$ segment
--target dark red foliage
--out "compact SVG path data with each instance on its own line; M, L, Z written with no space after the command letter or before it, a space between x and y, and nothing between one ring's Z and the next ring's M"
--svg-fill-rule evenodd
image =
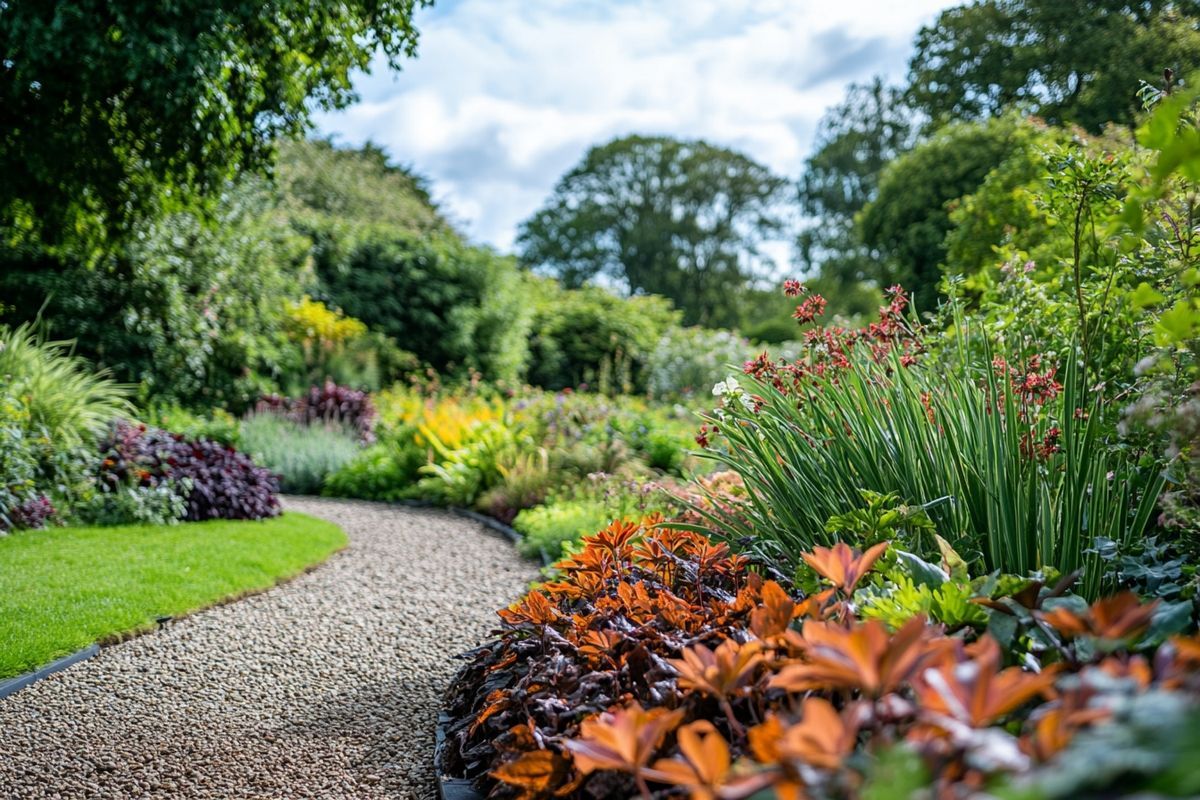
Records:
M888 304L879 309L878 320L862 328L849 330L838 326L814 325L804 331L803 337L806 347L803 356L792 362L774 361L765 352L744 364L744 372L762 382L770 384L782 393L802 395L805 386L811 376L821 377L850 367L852 353L857 349L864 350L876 361L881 362L895 354L903 367L913 366L923 348L919 332L906 317L909 301L901 286L887 288ZM784 293L791 297L803 297L792 316L802 325L816 322L826 309L826 299L793 280L785 281Z
M228 446L205 439L193 440L156 428L118 420L101 446L102 459L99 478L102 489L114 491L126 484L154 486L168 479L181 486L184 478L190 481L185 520L192 521L215 519L258 519L277 515L280 511L277 477L267 469L254 464L250 457Z
M45 527L47 521L56 515L57 511L49 498L44 495L38 495L23 502L11 510L10 514L13 527L17 529L36 529Z
M261 398L256 406L256 411L260 413L275 413L305 425L317 424L340 425L355 431L364 443L374 442L374 429L376 414L372 401L367 393L338 385L328 380L322 386L311 386L307 393L298 398L286 398L276 395L267 395Z

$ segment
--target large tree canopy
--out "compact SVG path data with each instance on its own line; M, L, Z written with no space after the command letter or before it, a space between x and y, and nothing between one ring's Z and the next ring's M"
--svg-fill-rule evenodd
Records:
M417 35L410 21L415 7L428 0L344 0L330 4L299 0L200 0L166 3L155 0L1 0L0 7L0 220L52 239L79 222L82 210L103 229L117 230L151 204L170 203L189 188L210 195L236 173L268 165L275 139L303 131L312 109L341 107L352 100L351 70L368 68L373 53L382 51L394 66L414 49Z
M821 120L814 153L807 160L798 187L800 211L808 221L799 234L798 247L803 270L810 275L818 271L829 280L848 285L874 277L873 268L880 255L865 247L855 227L855 217L876 195L880 174L887 165L911 146L914 130L911 112L904 106L901 89L885 87L880 78L868 84L850 86L845 101L829 110Z
M951 229L950 204L978 189L993 169L1004 162L1014 151L1025 146L1033 134L1031 126L1017 117L1007 116L982 122L959 122L948 125L888 166L880 177L876 198L858 215L859 232L865 245L887 256L877 262L873 276L878 285L885 286L898 283L911 291L916 308L925 312L934 308L945 255L947 234Z
M1136 95L1139 80L1157 81L1166 68L1183 75L1195 70L1200 53L1200 2L1193 0L985 0L947 10L919 32L910 66L910 96L915 106L928 114L935 123L996 115L1019 104L1054 123L1075 123L1096 132L1107 122L1131 123L1139 107Z
M577 287L600 275L614 279L635 293L654 293L670 298L683 310L687 323L718 324L737 318L733 296L769 262L761 255L761 243L783 227L776 203L786 182L744 155L700 141L681 141L666 137L629 136L592 149L579 164L561 179L546 206L521 226L518 242L523 263L558 277L567 287Z

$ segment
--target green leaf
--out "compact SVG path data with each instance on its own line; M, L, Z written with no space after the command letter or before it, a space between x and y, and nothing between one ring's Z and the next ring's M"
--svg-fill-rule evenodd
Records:
M897 550L896 555L898 561L915 583L936 589L948 581L950 576L939 567L930 563L911 553Z
M1133 292L1131 296L1131 301L1137 309L1144 308L1159 304L1166 300L1166 297L1145 282L1141 282Z
M1159 338L1165 344L1176 344L1189 340L1193 335L1200 317L1190 300L1181 300L1159 318L1158 324Z
M1143 646L1158 646L1171 636L1185 632L1191 626L1192 610L1192 601L1181 601L1174 603L1163 603L1156 609L1152 618L1150 627L1142 641Z

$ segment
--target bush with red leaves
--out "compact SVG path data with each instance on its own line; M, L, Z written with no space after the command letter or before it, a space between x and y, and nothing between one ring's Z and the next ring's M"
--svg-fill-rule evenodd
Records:
M57 512L51 500L43 494L23 501L10 512L12 524L15 529L37 529L45 527L48 520L56 516Z
M98 480L103 490L116 491L124 484L155 486L168 479L178 486L190 485L186 500L186 521L214 519L258 519L279 515L278 478L268 470L255 464L250 457L228 446L205 439L193 440L160 429L118 420L101 446L102 458Z
M286 398L276 395L267 395L261 398L255 408L256 413L272 413L286 417L304 425L321 424L342 426L355 432L364 443L373 443L376 411L368 393L337 385L331 381L326 381L322 386L311 386L307 393L298 398Z

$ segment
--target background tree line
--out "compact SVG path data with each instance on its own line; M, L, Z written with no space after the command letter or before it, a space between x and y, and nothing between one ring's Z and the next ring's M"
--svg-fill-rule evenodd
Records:
M76 339L76 349L152 397L244 408L260 394L333 374L362 385L383 384L420 368L558 387L597 382L611 390L645 388L645 367L664 334L682 324L734 328L758 342L780 343L797 336L790 302L773 289L786 266L771 259L771 241L791 240L798 273L847 317L874 313L881 288L901 282L922 311L933 311L951 276L977 298L989 291L1006 253L1041 248L1056 270L1064 242L1051 233L1057 219L1033 188L1046 179L1046 154L1069 142L1117 141L1138 118L1138 83L1187 74L1200 51L1200 3L985 0L949 9L917 34L906 82L857 85L822 119L814 152L796 179L776 175L747 155L706 142L635 134L595 147L561 179L544 206L521 226L515 259L469 242L439 213L422 178L372 146L350 151L302 138L312 109L351 103L350 74L380 48L396 66L415 48L414 0L342 4L327 10L283 0L252 8L205 0L164 16L139 0L44 3L14 0L0 9L0 172L0 320L9 324L39 319L46 336Z

